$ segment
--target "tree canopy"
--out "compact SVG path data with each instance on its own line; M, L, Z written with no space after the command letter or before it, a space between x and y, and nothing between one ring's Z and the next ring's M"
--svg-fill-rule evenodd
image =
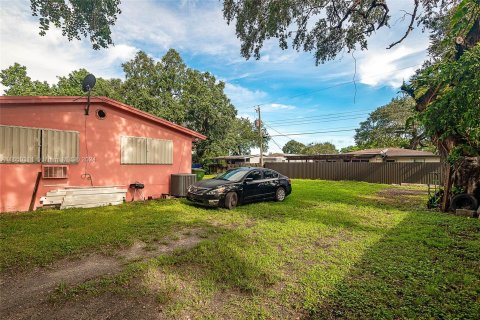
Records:
M282 151L287 154L301 154L303 150L304 150L306 146L302 143L299 142L295 140L290 140L283 146Z
M197 131L207 136L207 140L194 142L194 161L203 162L212 157L229 154L246 154L250 153L251 148L258 147L259 141L258 131L250 120L243 118L237 118L237 111L234 106L224 92L225 85L208 72L201 72L187 67L176 50L170 49L160 61L156 61L140 50L132 60L126 62L122 65L125 73L125 81L118 79L104 79L99 77L92 93L98 96L105 96L128 104L142 110ZM84 69L75 70L66 76L59 76L56 84L51 85L46 82L34 81L27 75L26 67L17 63L0 72L1 83L6 87L5 94L10 95L68 95L75 96L84 94L81 89L81 84L84 78L89 72ZM268 145L269 137L267 131L263 127L264 145Z
M416 109L427 133L431 136L445 162L444 173L444 197L442 203L442 209L448 209L449 199L454 190L461 190L480 196L480 81L478 76L480 68L480 3L476 0L463 0L439 22L430 50L431 58L412 78L409 83L403 84L402 89L414 98L416 103Z
M62 35L67 37L69 41L75 39L79 40L83 37L88 37L92 45L93 49L97 50L101 48L106 48L113 43L111 36L111 27L115 24L117 17L121 12L119 6L121 0L57 0L53 1L45 0L30 0L31 4L32 16L39 16L40 31L40 35L45 36L51 25L62 30Z
M387 104L378 108L370 114L366 121L360 122L360 127L356 129L355 140L356 145L362 149L388 147L399 147L403 148L414 149L430 147L429 139L425 133L423 127L416 118L415 105L415 101L409 96L395 97Z
M311 143L306 146L302 151L302 154L310 155L323 154L337 154L338 150L336 149L335 145L329 142L325 142L321 143Z
M225 19L229 23L235 22L237 36L241 42L241 55L248 59L252 56L259 59L261 50L265 41L271 38L277 38L281 49L286 49L290 46L297 50L302 50L313 53L317 64L333 59L344 50L350 51L358 49L367 49L368 39L376 30L389 27L391 0L380 1L376 0L327 0L285 1L267 0L263 1L247 0L223 0L223 11ZM449 1L445 0L411 0L411 12L406 12L404 17L409 17L409 24L397 41L389 44L389 49L404 40L415 26L421 25L428 27L433 24L432 20L444 15L458 0Z

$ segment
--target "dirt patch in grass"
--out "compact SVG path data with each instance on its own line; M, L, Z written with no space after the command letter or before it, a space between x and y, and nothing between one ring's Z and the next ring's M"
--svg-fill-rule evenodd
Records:
M137 297L125 297L110 293L106 293L91 299L85 299L71 300L61 304L53 305L47 302L43 304L20 309L15 313L9 314L5 319L18 319L59 320L70 319L68 320L81 319L89 320L92 319L133 319L137 320L158 319L168 319L162 312L162 306L149 297L145 296Z
M427 197L428 193L426 189L410 188L387 188L382 190L381 190L376 193L368 196L364 196L363 198L375 201L377 205L385 205L394 206L399 209L412 209L417 210L426 209L426 205Z
M75 259L65 259L57 262L47 268L37 268L32 271L13 274L3 274L0 281L0 294L1 300L0 313L4 319L20 319L33 317L42 319L42 315L38 314L36 309L49 308L48 297L56 288L77 285L103 276L116 274L122 271L127 264L133 261L143 260L171 252L178 249L190 249L206 238L202 229L191 229L180 232L175 238L166 239L148 244L137 240L131 247L115 252L110 256L95 254L84 255ZM71 318L68 313L72 311L73 318L83 318L81 310L77 313L68 309L75 308L76 304L70 303L59 309L59 318ZM111 304L107 295L104 307L108 309L116 309ZM119 301L114 303L121 305L128 302ZM47 313L47 318L53 318L53 314ZM113 312L108 316L118 317ZM92 318L86 313L84 318ZM101 303L88 301L89 304ZM93 311L97 308L92 305ZM82 310L84 306L78 305ZM94 318L106 318L102 316ZM64 317L60 315L65 312Z
M19 309L46 300L49 292L62 283L77 284L102 276L119 272L122 268L121 262L117 259L113 257L109 257L96 254L85 256L78 260L67 260L61 261L53 265L49 268L38 268L30 272L7 276L2 276L0 287L0 291L2 303L0 309L2 313L6 312L8 314L10 310L15 312Z
M202 229L199 228L195 229L191 229L185 230L175 237L151 243L146 243L142 241L135 241L132 246L118 253L118 256L122 257L127 260L136 260L154 257L163 254L171 252L177 249L185 249L192 248L201 241L206 238L205 234Z
M381 196L387 197L406 196L412 196L425 195L427 194L427 190L413 189L403 189L393 188L390 188L379 191L377 194Z

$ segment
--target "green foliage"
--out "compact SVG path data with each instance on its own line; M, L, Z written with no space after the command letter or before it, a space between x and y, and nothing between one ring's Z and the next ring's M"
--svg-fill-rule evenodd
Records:
M281 49L286 49L290 46L295 49L314 53L316 65L332 59L346 50L350 51L358 49L367 49L368 38L378 29L389 27L388 23L390 19L390 6L394 1L390 0L384 1L371 0L353 1L324 0L320 1L283 1L267 0L263 1L247 0L223 0L223 9L224 17L228 23L235 22L237 36L241 42L241 55L248 59L252 55L259 60L261 50L265 41L271 38L277 38ZM417 23L428 27L432 24L432 20L442 17L451 6L458 1L442 1L420 0L423 10L413 10L410 14ZM406 36L414 26L413 21L406 31ZM392 43L390 47L404 40L400 37L399 41Z
M308 155L325 154L337 154L338 150L336 149L335 145L329 142L325 142L323 143L311 143L306 146L302 151L301 153L304 154Z
M62 30L62 35L67 37L69 41L75 39L79 40L83 37L89 37L93 49L97 50L101 48L106 48L113 43L111 36L111 28L115 23L117 19L117 15L121 13L119 6L121 0L57 0L53 1L41 0L30 0L32 13L33 16L39 16L40 30L40 35L44 36L49 29L51 25Z
M6 87L5 94L14 96L21 95L27 96L38 95L42 96L46 95L50 95L52 91L50 86L47 82L33 81L31 79L27 74L26 67L16 63L14 65L7 68L3 70L1 70L0 77L2 85Z
M415 89L415 96L419 97L429 88L437 88L437 96L426 107L425 111L421 113L421 119L426 129L428 134L438 136L439 140L449 137L454 137L457 142L457 152L463 155L480 155L480 79L478 75L480 68L480 43L463 54L459 60L450 61L445 59L422 70L417 76L412 79L412 85Z
M259 147L259 136L257 130L252 122L244 118L237 118L237 111L224 92L225 85L222 81L218 81L212 74L199 72L186 66L176 50L171 49L157 62L143 51L138 52L133 59L122 65L125 73L125 80L97 78L97 82L92 92L93 95L104 96L126 103L144 111L195 130L207 136L207 140L194 142L194 162L204 162L209 158L222 155L237 154L249 154L251 148ZM10 95L46 95L79 96L84 94L81 89L81 85L84 78L89 72L84 69L75 70L66 76L58 77L58 82L51 86L45 82L33 81L27 76L26 67L16 64L0 72L1 83L6 87L5 94ZM266 129L262 127L264 149L268 150L268 142L270 138Z
M155 115L180 124L184 122L186 115L185 106L181 105L182 93L187 81L187 68L176 50L170 49L160 61L156 62L143 51L139 51L133 59L123 64L122 65L126 78L124 85L125 102L142 110L151 113Z
M451 164L458 162L465 156L475 156L480 154L480 86L480 80L478 76L480 68L480 2L473 0L463 0L448 14L448 19L441 24L439 28L443 37L438 39L434 44L434 51L436 59L417 72L409 85L404 86L404 90L409 92L417 102L417 108L421 111L420 118L428 134L434 137L439 144L447 141L448 146L442 148Z
M362 150L362 147L358 146L354 145L356 146L349 146L342 148L341 147L340 153L347 153L355 151Z
M58 77L58 81L55 85L50 85L46 82L34 81L27 75L26 67L16 63L7 69L1 70L0 75L1 82L6 88L5 95L18 96L77 96L85 94L81 89L83 78L90 73L85 69L76 70L65 76ZM114 99L121 100L121 79L109 79L97 78L96 85L92 91L94 95L101 96L106 96Z
M225 148L229 154L234 155L241 155L250 154L250 149L259 147L259 136L258 131L253 122L248 119L244 118L237 118L232 121L225 137L218 142L223 142ZM263 144L268 146L268 139L269 141L268 133L264 129L264 137Z
M413 149L429 147L429 143L422 127L417 122L415 110L415 101L411 97L406 96L393 99L387 104L378 108L370 114L366 121L360 122L360 128L356 129L355 140L357 146L361 149L389 147L397 147Z
M283 146L282 151L287 154L299 154L304 150L306 146L304 144L294 140L290 140Z
M199 132L204 133L208 138L204 141L199 141L195 142L195 148L194 161L198 162L206 158L210 158L227 150L222 150L221 146L224 142L222 140L236 116L236 110L224 93L224 82L218 82L214 76L209 73L204 73L191 69L187 71L187 80L182 97L182 105L186 111L186 123L188 127Z

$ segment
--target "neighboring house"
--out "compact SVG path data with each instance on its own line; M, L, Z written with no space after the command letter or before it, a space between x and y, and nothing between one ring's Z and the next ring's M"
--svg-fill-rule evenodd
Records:
M91 98L88 116L86 97L19 97L1 96L0 103L0 211L28 211L37 180L41 173L33 208L41 206L39 199L49 191L74 186L86 187L113 186L127 188L131 184L137 182L144 184L143 194L144 198L156 198L170 192L170 174L191 172L192 141L206 138L204 135L111 99L102 97ZM132 200L133 191L129 189L127 201Z
M440 162L440 156L436 155L431 152L398 148L380 148L376 149L366 149L347 153L339 154L304 155L286 155L287 161L290 162L297 162L301 161L306 162L312 162L316 161L325 162L423 162Z
M221 163L222 162L228 165L243 165L247 166L250 164L260 164L260 155L239 155L237 156L221 156L213 158L212 160L217 163ZM264 155L263 158L264 163L267 162L285 162L286 160L285 155L277 153L278 154L274 154Z
M221 156L213 158L213 162L209 166L209 172L215 173L222 172L231 168L245 166L260 166L260 155L238 155L236 156ZM285 162L286 160L283 154L272 154L268 155L264 155L263 158L264 163L270 162Z
M224 163L228 165L241 165L256 164L260 163L260 156L258 155L240 155L236 156L222 156L216 157L212 159L215 163Z
M399 148L379 148L375 149L368 149L345 153L345 155L352 155L351 161L353 162L357 161L380 162L440 162L440 156L436 155L431 152Z
M271 153L271 154L264 156L264 161L265 163L270 162L286 162L286 158L285 155L287 154L279 153Z

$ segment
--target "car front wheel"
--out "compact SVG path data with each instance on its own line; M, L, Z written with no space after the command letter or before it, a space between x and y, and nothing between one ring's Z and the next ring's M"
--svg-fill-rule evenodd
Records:
M225 208L230 210L233 209L237 206L238 202L238 197L237 193L234 192L230 192L226 195L225 200Z
M279 201L280 202L284 200L286 196L286 193L284 188L281 187L277 189L275 195L275 201Z

